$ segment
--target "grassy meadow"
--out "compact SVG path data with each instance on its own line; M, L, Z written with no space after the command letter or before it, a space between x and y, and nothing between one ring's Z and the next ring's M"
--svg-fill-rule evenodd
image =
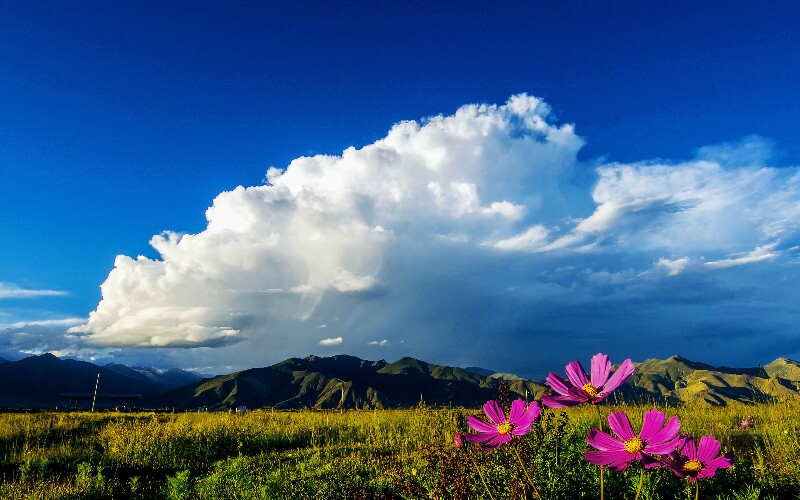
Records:
M636 429L649 406L603 406L544 411L528 435L490 453L471 446L455 447L452 435L467 431L466 416L480 412L462 409L437 409L270 412L263 410L235 413L0 413L0 498L73 499L81 498L136 499L251 499L262 498L319 499L413 499L600 498L598 469L584 460L586 430L596 426L608 431L606 418L610 411L627 410ZM723 451L735 451L735 466L700 482L700 498L745 499L768 498L800 498L800 400L770 404L703 409L687 407L661 408L667 415L678 415L685 433L714 435L723 445ZM694 487L659 467L644 474L640 499L694 498ZM604 473L605 499L635 498L640 469L634 466L623 474ZM752 414L752 427L742 430L739 423Z

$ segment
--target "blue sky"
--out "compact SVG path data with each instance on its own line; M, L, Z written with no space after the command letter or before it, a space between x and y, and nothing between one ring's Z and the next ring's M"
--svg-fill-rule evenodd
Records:
M791 22L799 10L793 3L671 2L667 5L542 2L479 3L383 2L178 3L79 3L66 9L58 3L2 2L0 11L0 348L9 356L42 351L147 364L172 364L218 370L264 365L289 356L346 352L372 358L408 355L450 364L475 364L535 374L602 350L617 358L684 355L711 362L753 366L781 355L797 357L797 247L798 82L800 35ZM381 149L397 122L417 120L410 142ZM117 261L118 280L108 278L118 255L147 257L164 269ZM158 251L149 242L164 231L199 236L192 241L166 238ZM195 269L170 287L152 288L174 269ZM271 195L262 190L268 168L285 169L285 179L273 175ZM229 296L244 277L252 278L247 298ZM497 157L461 158L465 148L499 152ZM206 210L214 205L221 233L208 227ZM461 161L426 177L442 161L437 154ZM461 138L452 127L475 131L483 140ZM351 146L364 154L337 159ZM278 218L281 202L295 207ZM306 186L320 199L302 198ZM537 150L525 138L550 146ZM260 189L236 193L236 185ZM251 217L252 226L232 224Z

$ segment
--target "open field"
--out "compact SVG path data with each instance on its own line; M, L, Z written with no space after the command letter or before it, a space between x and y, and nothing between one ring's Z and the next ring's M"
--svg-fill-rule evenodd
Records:
M272 412L151 414L147 413L0 413L0 498L203 498L291 498L296 500L306 498L487 498L487 487L493 498L600 498L598 470L583 459L586 431L592 427L609 428L605 420L610 411L627 410L636 429L649 406L604 406L544 411L529 435L491 453L469 447L455 448L453 434L467 431L466 417L475 410L418 408L409 410ZM800 400L766 405L694 409L689 407L661 408L667 415L679 415L683 431L697 435L712 434L723 443L723 451L735 451L735 466L701 482L700 498L800 498ZM665 470L653 469L646 474L640 499L694 498L694 488ZM634 466L624 474L605 474L605 498L634 498L640 471ZM742 430L738 422L752 414L753 426ZM517 452L527 466L525 471L519 466Z

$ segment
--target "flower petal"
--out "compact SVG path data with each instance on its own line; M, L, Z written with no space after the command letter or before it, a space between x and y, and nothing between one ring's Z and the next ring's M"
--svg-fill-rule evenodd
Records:
M702 478L706 478L713 477L715 474L717 469L713 468L705 467L696 475L698 479Z
M469 416L467 419L467 425L474 430L478 432L497 432L497 425L492 424L479 419L473 416Z
M542 410L539 408L539 404L535 401L528 405L527 410L515 420L511 420L508 422L514 425L515 430L519 428L520 433L515 432L514 434L520 436L531 430L531 425L539 416Z
M584 456L587 461L595 465L604 466L612 466L619 467L633 460L634 455L630 454L623 450L624 451L585 451Z
M525 415L530 415L530 417L533 421L537 420L541 413L541 408L538 402L534 401L528 405L528 409Z
M625 412L613 412L609 415L608 420L609 424L614 432L618 436L624 441L628 441L636 437L632 428L628 417Z
M657 467L665 466L665 463L659 459L653 456L647 455L643 455L642 460L643 466L644 464L645 469L649 469Z
M581 364L577 361L571 361L566 368L566 373L569 380L572 384L578 388L581 388L589 382L585 371Z
M511 409L508 422L513 425L517 425L517 423L520 418L525 413L526 407L526 403L521 399L517 399L512 402Z
M610 472L617 473L621 473L625 471L629 465L630 461L621 463L617 464L613 464L606 467Z
M673 416L667 423L664 428L655 434L649 437L648 442L655 444L670 441L679 436L681 425L677 417L678 416Z
M476 434L466 434L465 437L467 441L474 443L481 443L489 440L499 434L496 432L481 432Z
M498 402L494 400L490 400L485 403L483 407L484 412L488 416L491 421L497 425L502 424L506 422L505 414L502 408Z
M614 438L601 430L597 429L592 429L587 432L587 437L586 442L590 445L602 451L615 451L624 450L625 446L623 442Z
M630 359L626 359L608 380L602 388L598 387L597 388L610 393L624 383L632 374L635 370L635 367Z
M696 444L694 438L690 436L683 436L683 441L681 445L680 453L687 458L691 460L697 460L698 455L697 450Z
M717 469L726 469L732 466L735 458L733 452L730 452L726 454L716 458L710 461L706 464L707 467Z
M686 472L683 467L685 460L671 455L665 455L661 457L662 463L678 477L686 477Z
M592 396L590 396L587 392L582 389L578 388L570 388L570 395L572 398L582 402L587 402L592 400Z
M653 409L645 413L642 428L639 437L645 441L649 441L651 437L658 433L664 426L666 422L666 415L657 409Z
M600 402L606 399L613 391L601 391L593 398L592 399L592 403L595 404Z
M700 461L705 463L710 461L719 455L721 448L721 444L712 436L702 436L699 441L697 453L697 459Z
M481 446L483 449L488 450L494 449L513 440L511 434L498 434Z
M688 440L692 440L693 442L694 438L689 434L685 434L685 433L679 435L679 441L678 448L682 450L685 445L685 444Z
M529 425L525 426L520 426L514 427L510 434L512 434L516 436L523 436L529 432L531 431L531 427L532 426Z
M541 398L542 403L546 406L550 408L562 408L574 406L581 404L584 401L580 400L577 400L571 396L557 396L543 395Z
M646 443L643 452L654 455L662 455L670 453L675 451L680 443L679 439L675 438L675 439L661 443Z
M602 387L606 382L608 380L611 369L611 363L608 356L600 353L597 353L591 360L591 383L597 388Z
M566 385L566 381L561 378L557 373L550 372L546 380L547 384L555 391L560 394L565 396L569 394L570 387Z

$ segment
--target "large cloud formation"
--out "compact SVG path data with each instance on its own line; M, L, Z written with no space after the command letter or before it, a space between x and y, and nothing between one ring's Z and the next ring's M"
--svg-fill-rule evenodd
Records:
M369 356L409 354L450 363L488 363L523 372L570 357L602 351L630 357L707 351L710 346L727 346L716 355L727 362L776 353L775 340L797 339L796 287L800 222L800 171L766 166L772 146L759 137L701 149L691 161L611 164L578 161L577 155L584 142L571 125L554 123L547 103L525 94L511 97L505 105L465 105L451 115L397 123L385 137L360 149L348 148L339 156L300 157L283 169L269 168L265 184L220 193L206 213L208 227L197 235L166 232L150 240L160 259L120 257L102 287L102 299L86 323L69 330L87 346L137 348L225 347L196 355L246 367L325 348Z

